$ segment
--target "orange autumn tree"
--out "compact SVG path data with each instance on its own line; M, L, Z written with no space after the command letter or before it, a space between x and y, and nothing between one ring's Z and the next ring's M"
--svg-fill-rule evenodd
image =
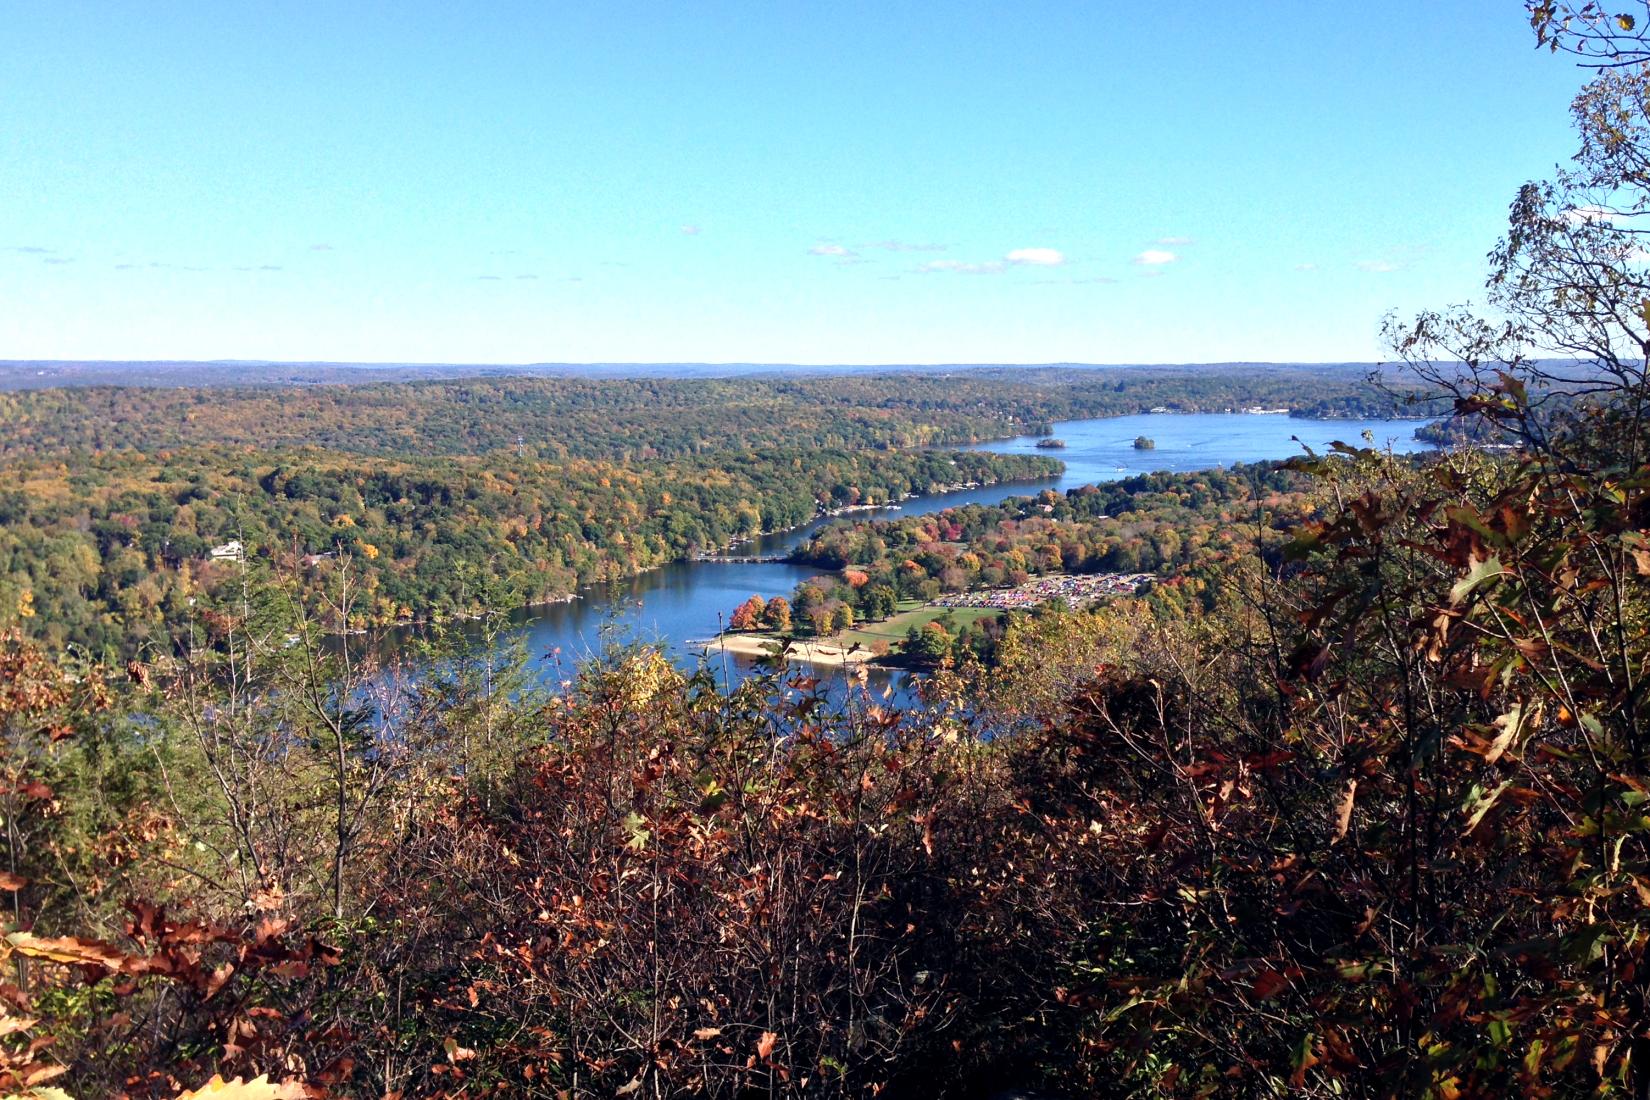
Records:
M730 619L730 629L736 631L753 631L759 629L763 623L767 608L766 601L758 595L753 595L735 609Z
M792 609L789 601L781 596L777 596L767 602L766 611L766 621L769 628L777 633L787 633L791 631L793 625L792 618Z

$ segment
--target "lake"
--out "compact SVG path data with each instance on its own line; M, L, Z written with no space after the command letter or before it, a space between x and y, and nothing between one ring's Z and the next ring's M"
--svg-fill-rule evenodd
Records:
M1049 456L1066 463L1063 476L910 498L895 509L865 514L875 516L926 514L966 504L991 503L1048 489L1059 491L1155 471L1190 471L1303 454L1302 443L1321 453L1335 440L1363 446L1368 431L1375 445L1403 453L1427 448L1412 435L1424 421L1304 420L1276 414L1151 414L1055 423L1052 435L1068 444L1063 450L1038 449L1036 437L1021 437L955 449ZM751 595L788 597L799 582L819 573L818 569L781 563L721 562L712 559L669 565L614 584L583 589L574 601L520 610L513 614L532 654L544 661L546 676L559 676L610 641L656 643L682 667L695 667L701 656L697 644L717 633L734 607ZM737 551L743 556L783 556L828 518L793 531L767 536ZM912 698L911 675L900 671L871 670L872 685L900 700ZM732 683L750 672L749 661L720 655L711 664ZM1155 450L1135 450L1132 442L1141 434L1155 440Z

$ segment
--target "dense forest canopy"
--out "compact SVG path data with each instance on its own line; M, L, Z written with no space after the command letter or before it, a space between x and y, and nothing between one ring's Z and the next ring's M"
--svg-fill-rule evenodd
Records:
M792 561L821 568L821 575L802 582L783 603L788 633L830 634L844 606L850 622L888 620L901 601L930 602L960 593L1024 585L1030 578L1050 574L1159 574L1149 598L1152 606L1174 615L1186 603L1213 611L1234 568L1257 555L1274 560L1296 525L1317 515L1322 503L1306 477L1276 462L1220 470L1145 475L1070 491L1012 498L995 505L973 505L921 516L835 521L820 528L792 551ZM1005 623L995 621L948 629L940 622L937 637L924 636L924 664L945 657L994 665ZM773 628L772 616L751 615L749 629ZM738 614L729 619L740 630Z
M477 582L486 577L486 599L515 606L565 597L580 585L620 578L765 532L798 526L835 507L888 500L964 483L1047 477L1058 468L1044 459L967 452L808 450L729 451L698 459L662 459L640 466L585 460L550 463L505 452L478 458L366 458L310 449L282 453L192 447L153 458L132 452L98 455L74 464L49 461L12 463L13 488L0 493L0 617L57 643L76 642L124 656L164 640L194 597L239 584L244 559L319 592L334 574L350 571L361 585L355 625L384 625L475 612L485 600ZM212 555L233 541L246 549L230 557Z
M1219 409L1311 398L1351 413L1403 405L1345 368L1254 368L1226 376L1188 369L1045 369L767 376L740 379L480 378L315 387L85 388L0 393L0 412L9 427L0 444L0 620L58 644L79 643L120 659L165 642L194 598L238 581L241 555L214 559L213 549L239 543L244 556L317 592L342 568L354 571L360 586L351 626L418 622L481 610L482 576L490 599L517 606L565 598L580 586L621 578L763 533L796 527L839 507L883 503L956 485L1047 477L1060 467L1050 460L930 449L930 445L1013 435L1063 417L1118 414L1150 408Z
M1054 420L1136 413L1160 406L1178 411L1219 411L1259 404L1288 406L1310 402L1314 415L1417 414L1401 397L1372 391L1366 372L1332 367L1259 366L1220 372L1197 368L980 368L963 371L763 376L737 379L609 378L487 378L304 387L80 387L0 393L0 416L10 429L0 443L0 457L229 444L263 449L314 446L350 453L399 456L479 454L508 448L551 459L575 457L622 461L678 456L743 447L907 447L1008 437Z

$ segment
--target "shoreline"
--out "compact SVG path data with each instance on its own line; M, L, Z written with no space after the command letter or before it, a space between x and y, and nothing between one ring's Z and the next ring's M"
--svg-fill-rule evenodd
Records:
M440 625L451 622L478 621L488 617L511 616L541 608L569 604L586 598L586 594L616 583L623 583L676 565L718 563L719 557L761 538L794 534L822 521L840 518L846 515L902 510L904 502L913 499L978 488L1037 484L1038 480L1004 479L991 481L956 483L921 492L907 492L894 501L879 504L851 505L816 512L812 517L791 527L763 531L735 539L707 555L678 557L603 581L591 581L578 584L573 591L479 614L467 612L439 616L423 615L369 628L389 632ZM839 665L864 663L857 655L845 661L840 655L824 654L815 663ZM788 554L776 556L782 562L791 562ZM836 647L810 645L827 652ZM760 656L760 649L742 655ZM813 568L809 563L798 561L797 565ZM335 631L327 631L332 636L344 636ZM805 644L797 641L792 647Z
M847 649L834 644L801 639L792 639L782 656L785 661L810 664L820 667L845 668L871 664L876 656L867 648ZM770 635L754 634L723 634L702 644L702 650L706 655L718 652L753 658L770 656L770 646L780 640Z
M817 523L856 514L903 513L909 500L981 488L1025 489L1028 496L1050 479L1034 477L951 483L925 490L907 492L883 503L850 505L817 511L813 516L795 525L737 537L705 556L684 555L621 574L606 581L589 581L576 585L574 591L493 610L495 615L508 616L529 615L535 610L586 600L610 584L623 583L681 564L716 564L719 556L763 538L796 534ZM849 664L875 663L875 657L842 654L833 646L795 641L786 659L839 667ZM368 630L391 635L453 621L473 621L485 617L471 614L440 616L421 614L409 619L374 625ZM1162 412L1122 412L1050 422L1052 427L1083 420L1111 420L1150 415L1189 416L1242 415L1241 410L1231 411L1166 409ZM969 442L953 441L915 446L914 450L959 451L1033 436L1000 436ZM742 649L714 640L701 647L696 643L686 643L707 653L721 648L747 656L761 656L762 648ZM1289 418L1321 422L1361 420L1356 415L1312 416L1291 408ZM794 557L797 547L777 556L784 563L810 569L825 569L820 564ZM1427 413L1371 418L1388 422L1426 422L1440 419ZM1065 468L1065 458L1056 454L1037 456ZM1423 451L1440 449L1440 445L1425 440ZM814 655L802 658L795 650L806 647Z
M957 482L918 491L908 491L897 497L881 503L845 505L832 509L821 509L810 518L793 526L765 530L733 539L723 547L709 553L700 552L702 556L677 559L665 564L674 564L679 561L716 561L718 555L751 543L758 539L793 534L822 521L853 515L887 511L902 511L905 502L925 496L937 496L957 492L1002 486L1035 485L1049 479L1039 477L1002 479L974 482ZM949 445L933 449L955 451L962 447L970 447L993 442L1004 442L1015 437L1005 437L964 445ZM1061 462L1062 472L1054 477L1063 476L1064 463Z

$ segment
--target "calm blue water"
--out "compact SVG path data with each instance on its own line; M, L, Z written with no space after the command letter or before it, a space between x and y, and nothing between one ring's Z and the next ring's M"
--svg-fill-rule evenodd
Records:
M1366 430L1376 445L1406 453L1426 447L1412 437L1421 421L1308 421L1280 415L1218 414L1167 414L1063 422L1054 425L1054 436L1067 442L1065 450L1038 450L1033 436L964 448L1008 454L1039 454L1063 460L1067 471L1059 478L915 497L894 510L866 513L873 516L921 515L967 504L992 503L1048 488L1058 491L1160 470L1186 471L1303 454L1302 441L1321 453L1334 440L1362 446ZM702 655L695 643L713 637L734 607L752 594L789 597L796 584L819 571L786 564L701 561L667 566L613 585L584 589L573 602L523 610L515 614L532 653L545 659L546 677L560 677L579 660L600 651L608 641L658 643L682 667L695 667ZM823 522L796 531L766 537L738 553L759 556L783 556ZM871 670L871 688L908 703L913 697L913 681L906 672ZM732 683L747 674L751 665L739 658L718 656L710 663ZM1156 440L1156 450L1135 451L1132 441L1141 434Z
M1375 446L1406 452L1427 448L1412 435L1424 421L1305 420L1281 415L1221 414L1162 414L1055 423L1053 436L1068 443L1064 450L1038 450L1034 436L964 448L1008 454L1040 454L1061 459L1066 465L1066 474L1052 484L1058 491L1158 471L1191 471L1305 454L1302 443L1322 454L1334 440L1357 446L1369 446L1362 433L1369 432ZM1155 450L1135 450L1133 440L1142 435L1155 440Z

